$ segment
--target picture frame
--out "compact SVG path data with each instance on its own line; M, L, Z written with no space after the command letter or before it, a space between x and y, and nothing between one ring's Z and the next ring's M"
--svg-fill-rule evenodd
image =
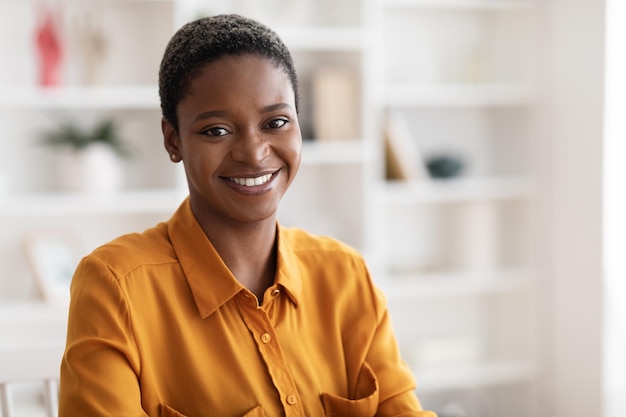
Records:
M39 294L45 302L56 305L67 306L70 298L69 291L73 274L81 256L81 246L77 237L73 234L65 230L55 231L46 230L32 233L24 237L24 249L28 263L33 273Z

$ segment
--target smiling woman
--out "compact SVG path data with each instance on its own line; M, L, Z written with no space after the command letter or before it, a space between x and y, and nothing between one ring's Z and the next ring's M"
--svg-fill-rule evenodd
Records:
M190 22L178 31L167 46L160 70L163 144L172 162L184 165L190 195L169 220L141 233L127 234L95 250L81 261L73 277L66 349L61 369L60 416L204 416L208 415L241 416L435 416L423 410L414 392L416 381L400 356L383 296L374 285L362 257L354 249L332 238L315 236L301 229L281 227L276 216L278 205L296 175L301 159L302 141L298 119L298 83L289 51L273 31L253 20L235 15L221 15Z
M293 180L299 166L302 142L296 109L295 92L286 71L266 58L248 54L239 56L224 56L199 68L196 76L190 83L190 93L179 102L176 114L178 129L167 119L162 120L166 148L175 161L184 161L190 193L190 203L193 212L207 235L219 251L224 236L230 241L233 228L247 232L239 228L239 223L253 222L258 227L265 227L265 232L256 234L261 239L254 248L271 248L274 239L275 215L280 200ZM226 254L225 260L230 269L240 268L239 256ZM239 279L258 279L257 275L266 265L256 265L248 271L240 270L241 275L249 273L254 276ZM268 270L267 282L273 281L273 272ZM261 181L261 177L268 177L269 181Z

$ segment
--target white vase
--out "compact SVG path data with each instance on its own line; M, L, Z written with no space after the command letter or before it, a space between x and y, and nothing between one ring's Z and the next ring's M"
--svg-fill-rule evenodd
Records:
M80 192L95 194L104 194L117 191L123 187L122 163L120 158L109 145L95 143L79 151L72 150L60 153L58 172L60 187L63 191Z

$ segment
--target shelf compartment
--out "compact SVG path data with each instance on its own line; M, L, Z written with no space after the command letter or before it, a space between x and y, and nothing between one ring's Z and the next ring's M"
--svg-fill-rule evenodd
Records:
M538 30L534 9L495 7L505 4L497 1L465 2L422 2L423 7L388 7L382 9L385 15L384 44L407 45L403 48L388 48L382 51L385 81L389 83L416 82L423 84L518 84L533 83L536 77L532 64L535 60L539 44L537 37Z
M363 71L361 67L363 55L359 50L332 50L314 50L310 51L294 50L292 55L297 72L300 92L299 115L299 122L303 137L307 139L338 140L353 140L364 136L364 129L363 124L364 118L363 89Z
M385 231L381 236L380 242L385 258L386 270L399 275L416 274L446 273L450 271L463 271L481 274L498 271L529 269L533 263L531 238L532 230L532 199L508 200L490 200L469 199L455 202L447 199L446 204L431 204L432 200L427 204L401 204L387 205L384 209L384 219L380 222Z
M59 80L62 85L156 83L158 66L165 46L173 32L177 1L173 0L152 1L108 0L89 1L77 0L63 0L49 3L59 22L59 36L62 42L63 54ZM0 86L24 86L35 85L39 78L36 45L34 39L40 13L38 0L23 1L0 1L0 16L7 17L0 20L4 42L0 52L0 61L4 62L0 69ZM93 38L94 33L104 42L104 53L93 55L98 48Z
M536 94L531 86L522 84L465 84L461 83L451 84L443 84L390 83L383 93L383 105L389 107L479 107L526 106L534 103Z
M446 179L451 183L473 179L480 183L484 180L526 178L533 172L534 160L531 155L534 145L534 138L537 133L533 118L534 110L526 106L488 107L417 107L410 108L393 108L389 110L390 129L397 125L396 143L396 153L403 155L403 163L410 164L426 172L428 163L435 158L450 158L460 162L461 170L456 176Z

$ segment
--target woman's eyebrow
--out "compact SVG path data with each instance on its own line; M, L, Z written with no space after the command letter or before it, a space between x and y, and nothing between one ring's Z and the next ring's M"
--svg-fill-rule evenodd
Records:
M196 123L197 121L206 119L214 117L223 117L228 114L226 111L220 110L214 110L216 111L211 111L203 112L197 115L193 118L192 123Z
M276 103L278 104L274 104L266 106L261 109L261 113L267 113L278 110L287 108L288 109L292 109L291 105L287 103Z
M224 110L215 110L213 111L208 111L200 113L193 118L192 123L195 123L200 120L208 119L214 117L223 117L229 114ZM282 109L291 109L294 107L287 103L277 103L275 104L269 105L262 108L260 112L263 114Z

